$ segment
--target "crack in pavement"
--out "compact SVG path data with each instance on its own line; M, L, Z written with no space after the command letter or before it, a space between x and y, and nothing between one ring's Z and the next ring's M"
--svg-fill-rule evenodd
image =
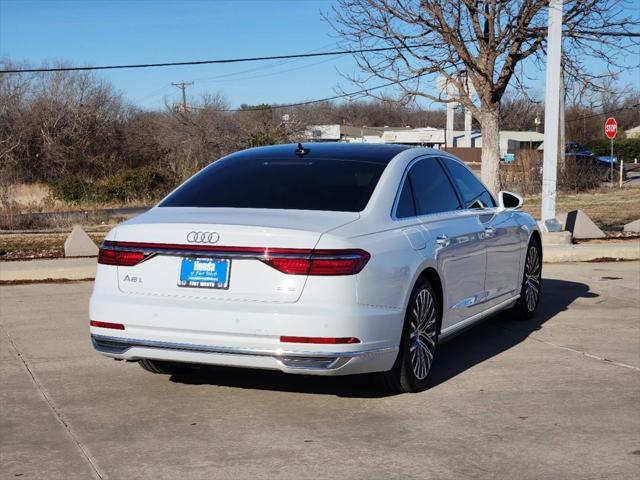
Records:
M586 357L600 361L609 364L629 369L640 372L640 367L635 366L613 360L583 351L549 341L538 338L532 335L527 335L526 338L561 349L582 355ZM509 331L522 333L522 330L510 328L500 325L495 325L499 328Z
M39 392L54 415L54 416L63 427L82 455L92 470L94 478L101 480L107 479L107 477L97 464L95 459L91 454L88 449L80 440L60 410L56 406L46 389L39 380L35 374L28 360L23 356L7 330L3 325L0 329L6 337L16 356L24 368Z

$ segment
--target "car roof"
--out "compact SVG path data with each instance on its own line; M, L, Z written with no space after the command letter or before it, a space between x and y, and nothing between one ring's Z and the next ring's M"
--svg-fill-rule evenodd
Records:
M304 160L325 159L359 160L378 163L387 165L397 154L414 147L408 145L386 144L359 144L335 142L327 143L302 142L302 148L307 151L304 156ZM237 152L225 158L234 159L245 157L271 159L276 159L296 158L296 152L299 144L284 144L252 148Z

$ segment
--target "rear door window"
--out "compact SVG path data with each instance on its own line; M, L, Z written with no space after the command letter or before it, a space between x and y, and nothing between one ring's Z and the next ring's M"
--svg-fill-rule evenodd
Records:
M456 193L448 177L440 164L436 158L425 158L417 162L413 165L408 173L407 178L411 185L415 201L415 208L417 215L422 215L452 211L459 209L461 206Z
M496 207L496 203L491 195L477 178L463 165L459 162L448 158L443 158L442 160L446 166L461 194L465 209L484 208L489 208Z

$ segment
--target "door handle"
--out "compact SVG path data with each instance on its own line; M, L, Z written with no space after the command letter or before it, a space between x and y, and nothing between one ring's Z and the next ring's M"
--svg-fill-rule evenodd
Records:
M450 243L449 237L446 235L439 235L436 239L435 244L440 247L445 247L449 245Z
M484 231L485 233L485 238L493 238L495 235L495 231L496 231L494 227L486 227Z

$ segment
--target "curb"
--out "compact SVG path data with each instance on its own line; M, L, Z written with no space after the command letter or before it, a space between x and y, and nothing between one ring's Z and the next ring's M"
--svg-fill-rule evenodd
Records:
M560 245L551 245L543 246L543 263L550 263L581 262L599 261L634 260L640 260L640 241L629 241L625 242L615 242L592 244L558 246Z
M96 257L87 257L83 258L55 259L0 262L0 282L27 281L33 281L49 279L54 281L61 280L76 280L91 279L95 278L97 259Z

